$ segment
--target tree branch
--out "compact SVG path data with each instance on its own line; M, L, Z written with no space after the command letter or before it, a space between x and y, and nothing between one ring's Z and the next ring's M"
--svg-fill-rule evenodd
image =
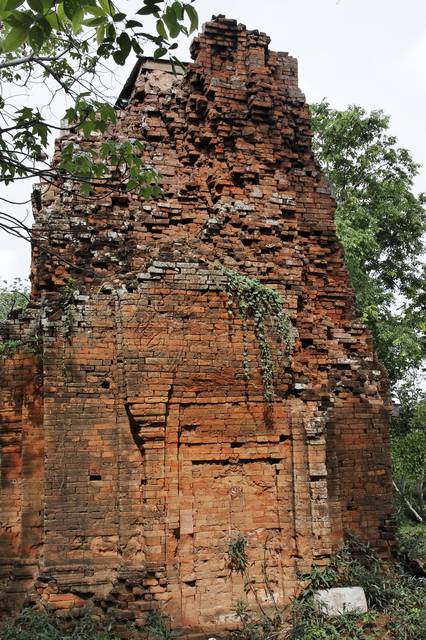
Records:
M402 498L404 502L410 511L418 522L423 523L424 521L422 517L421 516L411 504L404 494L402 492L393 479L392 483L395 489Z
M33 62L37 62L41 64L43 60L43 62L52 62L56 61L58 57L42 56L37 56L39 57L33 55L24 57L0 63L0 69L9 68L22 65L28 63Z

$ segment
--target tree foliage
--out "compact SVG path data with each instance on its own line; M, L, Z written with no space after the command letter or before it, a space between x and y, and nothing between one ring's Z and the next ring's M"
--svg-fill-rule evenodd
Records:
M169 52L173 61L173 51L177 46L175 40L181 33L188 34L198 27L198 18L191 1L145 0L131 16L123 12L110 0L0 0L0 182L8 183L34 176L41 178L44 184L63 184L67 177L78 183L83 194L88 196L98 187L113 189L119 187L135 190L146 198L158 192L156 174L151 170L146 170L140 158L143 146L136 140L106 140L98 153L71 143L65 145L61 160L52 166L48 161L46 152L51 134L60 131L82 132L84 136L103 134L116 120L116 110L105 86L104 79L110 65L123 65L131 54L141 56L147 43L155 45L154 57L160 57ZM29 230L6 211L0 213L0 227L16 235L27 237ZM50 112L58 95L66 96L68 104L62 124L53 124ZM40 84L47 86L50 92L48 103L37 103L37 89ZM18 87L35 98L30 104L21 102L15 93Z
M0 323L6 320L11 312L21 310L27 306L29 299L29 293L27 283L23 281L19 278L15 278L11 284L4 280L0 285Z
M423 366L426 353L425 272L421 262L424 249L424 233L426 228L425 207L426 199L424 195L416 196L413 190L413 182L419 168L406 149L398 147L397 139L389 133L389 118L381 111L367 112L359 106L352 106L343 111L333 109L324 101L311 107L314 136L314 151L328 178L337 204L335 220L338 234L344 246L346 263L360 312L372 330L378 354L387 367L391 382L395 385L404 377L411 376Z
M398 494L397 506L403 515L421 522L426 522L426 429L416 428L403 434L394 436L392 446L394 480Z

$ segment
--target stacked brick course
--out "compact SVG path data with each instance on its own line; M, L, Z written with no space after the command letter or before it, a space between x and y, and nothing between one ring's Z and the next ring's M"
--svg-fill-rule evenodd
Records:
M149 608L161 605L177 626L209 630L230 623L234 603L245 594L242 576L229 570L228 542L240 533L247 537L251 579L259 597L268 600L263 567L266 558L269 581L278 602L290 599L298 588L298 573L325 562L351 529L385 553L388 545L391 495L387 406L383 371L374 356L370 335L354 313L353 298L333 222L334 203L312 154L309 111L297 85L296 61L286 54L270 52L266 36L222 17L207 24L192 46L193 61L185 75L174 75L168 63L148 60L138 66L136 77L121 95L118 125L108 134L122 141L134 136L146 142L146 163L161 172L163 196L148 203L121 191L88 201L64 189L50 189L35 212L32 310L15 324L14 332L40 323L41 353L6 359L1 374L0 442L2 446L0 541L3 609L11 608L26 595L59 609L90 602L120 619L143 621ZM279 293L297 334L291 358L282 362L274 348L274 402L265 401L256 326L234 310L230 315L224 267L254 278ZM97 138L80 144L98 144Z

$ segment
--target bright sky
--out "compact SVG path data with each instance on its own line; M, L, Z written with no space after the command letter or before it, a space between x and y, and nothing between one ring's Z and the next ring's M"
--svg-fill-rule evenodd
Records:
M416 191L426 191L426 0L319 0L200 0L194 0L202 22L220 13L244 23L248 28L266 32L272 38L271 49L288 52L299 60L299 84L309 103L326 97L334 108L344 108L350 104L357 104L369 109L383 109L391 118L391 131L423 167L416 183ZM29 245L0 232L0 279L26 278L29 272ZM7 190L8 197L24 200L30 188L21 183ZM187 42L177 51L181 59L189 59ZM128 68L122 74L116 90L118 94L128 72ZM0 185L0 195L6 195L5 187ZM22 206L20 211L23 216L28 208ZM17 213L18 209L9 207L9 211ZM132 7L137 4L136 0L131 0Z

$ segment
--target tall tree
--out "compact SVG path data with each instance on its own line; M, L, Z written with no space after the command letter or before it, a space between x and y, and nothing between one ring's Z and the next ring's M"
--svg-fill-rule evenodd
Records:
M389 133L389 118L381 111L367 112L359 106L352 106L343 111L333 109L324 101L311 107L314 151L328 178L337 204L335 220L338 234L344 246L346 262L359 309L372 331L379 356L387 367L391 382L395 385L403 378L412 376L422 368L426 354L425 272L422 266L422 255L425 251L424 236L426 225L424 193L418 196L413 192L413 182L419 168L406 149L398 147L397 139Z

